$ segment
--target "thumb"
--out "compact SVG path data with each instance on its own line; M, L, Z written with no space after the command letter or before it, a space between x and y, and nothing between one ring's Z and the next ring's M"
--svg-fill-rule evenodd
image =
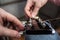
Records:
M19 38L21 36L17 31L13 30L0 26L0 36L3 36L1 35L6 36L7 36Z
M35 6L35 7L32 13L32 17L35 17L37 15L40 8L40 7Z

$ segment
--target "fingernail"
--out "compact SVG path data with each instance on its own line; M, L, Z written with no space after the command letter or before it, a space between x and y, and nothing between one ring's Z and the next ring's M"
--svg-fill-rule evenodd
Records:
M19 34L22 35L23 35L23 31L20 31Z
M32 18L38 19L40 17L32 15Z
M21 33L20 31L16 37L18 38L22 37L20 36L23 35L23 31L21 31Z
M19 34L15 37L20 38L22 36Z
M32 19L33 18L36 16L32 15Z

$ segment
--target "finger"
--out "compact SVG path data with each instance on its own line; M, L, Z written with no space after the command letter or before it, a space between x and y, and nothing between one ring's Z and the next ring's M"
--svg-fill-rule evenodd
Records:
M23 24L14 16L10 14L7 14L6 16L7 20L13 23L14 23L14 25L18 26L22 31L24 28ZM8 15L8 16L7 17L7 15Z
M28 0L25 8L25 11L28 16L31 17L30 7L34 4L33 3L31 0Z
M34 15L35 17L37 15L40 8L44 6L47 2L49 0L36 0L35 3L35 7L33 11L32 16Z
M35 6L35 7L32 13L32 17L35 17L37 15L40 8L40 7Z
M5 35L3 36L7 36L19 38L21 36L18 32L14 30L8 29L2 26L0 26L0 36Z
M24 28L24 27L22 23L14 16L2 9L1 9L0 13L2 14L2 17L15 24L15 26L16 24L18 28L19 27L22 31Z
M0 24L3 25L3 22L1 16L0 19Z

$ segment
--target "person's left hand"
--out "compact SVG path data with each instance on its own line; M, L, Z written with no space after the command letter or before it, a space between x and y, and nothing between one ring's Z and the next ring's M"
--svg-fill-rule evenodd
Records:
M21 30L25 29L24 28L23 24L14 16L4 10L0 8L0 36L4 36L2 35L6 36L15 37L17 37L17 38L21 36L18 31L6 28L4 25L4 21L7 21L12 22L11 28L12 27L14 26L12 25L16 26Z

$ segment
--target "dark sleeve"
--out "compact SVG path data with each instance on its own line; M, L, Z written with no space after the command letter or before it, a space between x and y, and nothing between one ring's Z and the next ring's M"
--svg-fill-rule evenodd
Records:
M48 0L51 2L59 6L60 6L60 0Z

